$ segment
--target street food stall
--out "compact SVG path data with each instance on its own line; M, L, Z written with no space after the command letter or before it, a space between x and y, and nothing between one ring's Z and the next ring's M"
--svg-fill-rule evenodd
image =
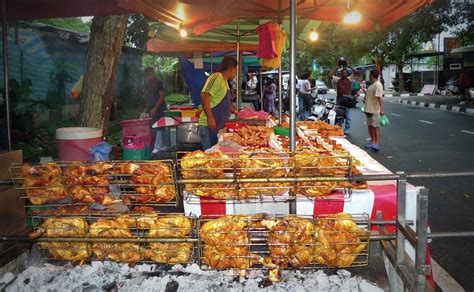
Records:
M214 12L215 1L109 1L99 13L136 11L172 24L181 29L192 29L194 35L198 36L240 18L260 19L285 18L289 25L290 51L290 116L275 120L269 117L259 119L258 112L247 121L232 121L219 134L219 143L210 150L178 153L175 160L77 162L54 161L37 164L15 163L8 166L16 190L24 202L27 232L23 234L6 234L2 236L3 242L34 242L48 262L71 262L79 266L49 266L45 269L30 266L21 274L1 278L13 289L49 286L54 289L95 286L104 289L122 288L173 289L185 287L197 289L219 289L212 281L238 289L250 289L267 285L283 288L279 283L294 283L288 289L303 287L320 287L321 283L310 283L312 278L321 279L319 269L345 269L369 266L373 241L380 241L391 264L386 267L396 272L390 284L396 286L396 277L400 277L408 289L421 291L431 288L426 276L432 274L426 257L427 243L427 189L407 185L406 178L428 176L392 173L344 138L341 128L317 122L297 122L295 111L295 83L296 14L312 19L339 22L345 9L336 1L260 1L218 1L219 5L227 9ZM413 1L387 1L387 5L370 5L365 2L353 2L354 7L372 15L359 25L368 30L376 23L384 26L430 2L425 0ZM16 3L8 7L13 18L22 19ZM232 270L231 281L213 270ZM351 276L342 270L338 272L338 281L348 280ZM361 281L338 286L361 287ZM172 265L172 269L156 269L158 265ZM68 2L69 15L76 13ZM50 1L37 1L38 6L45 5ZM78 13L85 13L82 1ZM58 11L64 11L64 4L58 4ZM228 282L238 282L238 287Z

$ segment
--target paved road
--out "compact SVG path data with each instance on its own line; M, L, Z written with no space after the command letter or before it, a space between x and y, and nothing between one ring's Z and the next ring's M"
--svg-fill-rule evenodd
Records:
M381 129L381 152L371 154L375 159L392 171L421 172L434 172L474 170L474 116L431 109L409 106L396 103L386 102L385 107L386 114L390 120L390 125ZM459 231L474 230L474 177L458 179L435 179L413 180L409 182L415 185L422 185L430 188L429 199L429 218L432 231ZM453 238L451 239L434 239L431 245L432 256L444 269L468 291L474 290L474 278L472 274L474 267L474 238ZM367 128L364 123L365 117L359 109L353 109L351 133L348 139L353 143L361 147L367 144Z

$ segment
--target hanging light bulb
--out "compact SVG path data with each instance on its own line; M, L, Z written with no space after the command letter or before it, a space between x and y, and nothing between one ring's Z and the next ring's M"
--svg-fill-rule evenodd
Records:
M184 38L186 38L188 35L187 31L183 28L180 28L179 32L181 37Z
M360 22L362 18L362 16L360 12L356 11L352 11L350 5L350 0L347 0L347 12L343 19L343 22L346 24L356 24Z
M318 32L317 32L313 29L312 28L310 33L309 36L310 41L314 42L318 40L319 39L319 35Z

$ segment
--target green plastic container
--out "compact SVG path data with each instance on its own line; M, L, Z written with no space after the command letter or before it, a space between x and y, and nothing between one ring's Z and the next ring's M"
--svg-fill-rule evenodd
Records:
M285 136L289 137L290 135L290 130L288 128L276 127L274 129L274 133L277 135Z
M181 112L179 111L165 111L165 117L179 117L181 116Z
M147 147L146 147L142 136L126 136L128 137L124 137L124 142L122 154L122 159L125 160L146 160L147 154Z

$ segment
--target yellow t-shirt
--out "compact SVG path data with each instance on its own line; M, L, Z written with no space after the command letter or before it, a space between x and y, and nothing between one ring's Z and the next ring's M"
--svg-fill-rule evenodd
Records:
M366 94L365 101L364 112L368 113L379 114L381 109L380 106L377 96L382 98L384 93L383 88L383 86L380 81L377 81L372 84L369 87Z
M217 72L210 75L207 80L201 92L202 93L208 93L210 96L210 105L211 109L220 103L226 95L229 89L228 83L220 72ZM207 126L207 116L203 110L200 115L198 124L202 126Z

